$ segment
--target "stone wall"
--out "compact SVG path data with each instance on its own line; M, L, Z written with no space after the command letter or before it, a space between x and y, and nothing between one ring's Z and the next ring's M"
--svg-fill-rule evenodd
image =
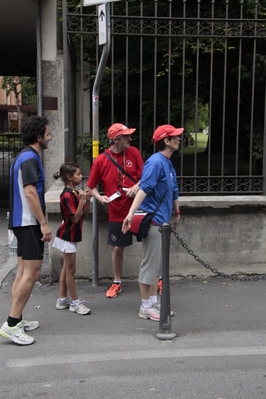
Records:
M266 196L220 196L218 197L180 197L181 216L178 233L192 251L213 268L227 274L261 274L266 272L265 262L266 256ZM182 247L173 234L171 234L170 259L170 277L187 276L209 276L214 274L200 264ZM108 216L106 210L100 208L99 217L99 259L98 272L99 280L113 278L111 259L112 248L106 244L107 240ZM93 253L92 248L92 214L84 221L83 230L83 240L77 253L77 267L76 278L91 278ZM49 226L52 228L54 237L61 220L59 209L59 196L64 185L58 180L47 193L46 198ZM124 258L123 279L137 279L141 257L141 243L134 242L133 246L125 249ZM49 249L50 276L53 281L58 281L62 264L62 257L60 252L52 248L52 242Z

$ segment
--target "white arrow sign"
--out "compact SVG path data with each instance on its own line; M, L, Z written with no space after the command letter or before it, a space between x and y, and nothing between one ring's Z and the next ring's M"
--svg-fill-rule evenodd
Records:
M107 35L107 17L106 12L107 14L106 5L107 4L100 4L98 8L98 17L99 35L99 45L103 45L107 43L108 40Z
M119 1L121 0L83 0L83 5L85 6L89 6L103 4L111 2Z

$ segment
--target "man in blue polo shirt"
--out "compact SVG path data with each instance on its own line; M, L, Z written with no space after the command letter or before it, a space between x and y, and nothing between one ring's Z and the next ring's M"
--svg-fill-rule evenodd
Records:
M148 236L142 239L142 260L138 279L141 297L141 306L139 312L139 317L143 319L149 319L153 321L160 321L160 305L157 301L158 276L161 270L161 234L157 228L165 222L169 222L173 214L174 215L173 226L175 230L180 219L180 214L178 198L178 190L176 174L175 170L170 159L173 153L179 148L180 140L180 136L183 132L184 128L177 128L171 125L161 125L155 131L153 135L153 139L157 152L150 156L144 165L138 192L135 197L127 215L123 222L122 230L125 234L130 227L134 214L139 207L144 211L149 213L153 213L159 203L160 205L156 213L153 217L149 231Z
M12 288L12 301L11 308L8 319L0 328L0 335L20 345L31 345L35 339L24 332L34 330L39 327L39 321L26 321L22 316L23 310L29 298L35 282L39 279L41 266L43 257L44 243L51 240L52 234L45 217L44 188L44 172L39 156L43 150L48 148L48 144L51 139L47 117L42 117L34 116L24 121L21 130L22 139L26 147L19 153L15 159L10 171L10 199L9 229L12 229L17 238L18 246L17 250L18 262L18 270Z

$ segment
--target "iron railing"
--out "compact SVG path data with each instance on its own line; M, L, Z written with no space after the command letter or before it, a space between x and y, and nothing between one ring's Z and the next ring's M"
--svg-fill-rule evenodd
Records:
M9 192L9 177L10 167L15 157L18 153L24 146L20 138L20 135L15 133L0 134L0 206L8 206Z
M255 0L253 6L242 0L214 0L208 4L199 0L190 2L184 0L179 2L150 0L133 2L125 1L111 4L111 46L110 57L101 91L100 129L104 136L109 124L119 121L138 128L135 143L146 158L154 149L150 144L150 139L155 128L160 124L169 123L186 128L179 154L172 159L178 174L181 194L261 194L266 192L264 179L265 169L263 146L266 130L264 118L266 106L265 96L266 74L265 60L266 42L266 22L263 1ZM101 52L97 39L98 30L96 6L82 7L82 1L77 9L67 8L67 31L63 33L68 36L82 69L84 60L89 62L88 90L90 90ZM208 134L205 149L201 143L203 126ZM187 139L191 139L192 145L186 147ZM87 132L77 131L80 138Z
M244 0L178 1L137 0L111 3L111 49L100 92L100 145L104 147L103 139L109 126L114 122L121 122L137 128L132 144L139 147L145 159L155 150L151 142L152 133L158 125L167 123L185 127L181 149L171 158L178 175L180 192L187 195L238 194L266 194L266 142L266 60L266 29L265 6L263 0L254 0L253 4ZM71 68L66 65L64 70L69 71L69 81L73 83L73 69L79 70L79 107L74 101L66 114L70 119L66 147L73 149L80 136L81 149L79 162L83 171L90 160L89 153L91 143L90 112L85 111L86 97L91 90L102 50L98 43L97 6L83 7L83 1L75 8L72 1L63 0L63 34L68 47L69 56L64 59L72 63ZM0 140L0 203L8 199L9 170L12 159L21 146L13 136L1 135ZM64 87L72 96L74 84Z

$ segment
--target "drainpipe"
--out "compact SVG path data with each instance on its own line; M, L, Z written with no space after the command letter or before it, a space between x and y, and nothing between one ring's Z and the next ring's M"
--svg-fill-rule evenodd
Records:
M69 129L68 110L69 106L68 87L68 80L69 66L68 61L69 63L68 54L68 46L67 23L67 1L63 0L62 3L63 30L63 49L64 71L64 124L65 146L65 162L69 162Z
M266 79L265 82L265 92L264 109L264 122L263 141L264 145L263 146L263 172L263 195L266 195Z
M36 31L37 53L37 63L36 67L37 71L37 112L38 116L42 116L43 112L43 100L42 79L42 51L41 30L41 3L40 5L41 0L35 0L36 4Z

